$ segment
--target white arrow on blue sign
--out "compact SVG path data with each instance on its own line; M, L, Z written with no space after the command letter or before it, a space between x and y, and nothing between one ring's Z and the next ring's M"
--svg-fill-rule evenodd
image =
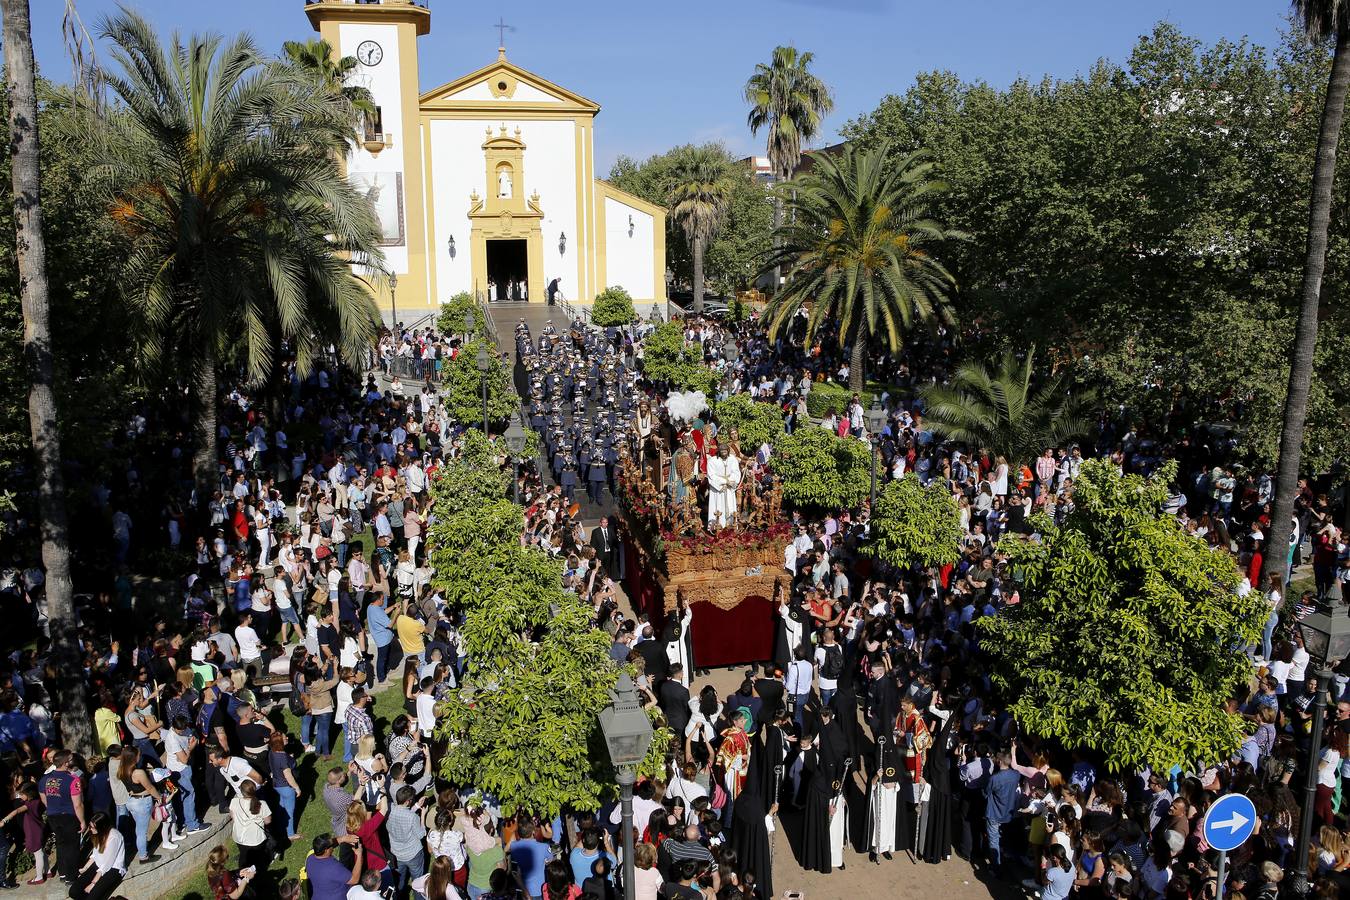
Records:
M1219 798L1209 807L1202 824L1202 832L1206 842L1213 849L1224 852L1233 850L1242 845L1252 834L1256 821L1256 812L1253 802L1244 794L1230 793Z

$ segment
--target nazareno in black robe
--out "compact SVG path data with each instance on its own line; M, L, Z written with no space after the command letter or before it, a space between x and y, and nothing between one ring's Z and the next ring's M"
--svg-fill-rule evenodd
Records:
M847 755L847 739L839 725L833 722L822 728L817 739L818 746L809 752L805 764L810 776L806 792L801 841L803 868L827 874L833 870L830 837L830 803L841 796Z
M777 731L776 726L766 725L754 740L745 786L733 809L730 843L735 852L742 870L753 875L757 894L762 900L773 900L771 839L765 822L769 807L775 802L769 798L776 789L778 777L774 771L774 740L766 748L762 740L770 729ZM778 766L782 763L781 742L776 742L779 750L776 756Z
M927 811L928 819L924 846L919 848L919 855L925 862L938 863L951 855L952 837L957 810L957 804L952 785L951 758L949 747L951 731L959 713L954 709L934 735L933 746L929 749L922 776L931 785Z

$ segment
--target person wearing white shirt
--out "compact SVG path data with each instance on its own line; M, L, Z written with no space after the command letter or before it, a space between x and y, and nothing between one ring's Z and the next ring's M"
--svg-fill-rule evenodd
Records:
M105 898L114 895L126 872L126 855L124 838L113 826L111 819L106 813L99 812L90 817L91 851L89 858L80 869L70 893L72 897L92 897Z
M420 692L416 695L415 706L418 731L424 735L432 735L436 729L435 698L431 691L435 683L435 679L429 676L422 679Z
M793 699L794 719L800 728L803 724L805 708L810 696L814 671L804 649L797 649L793 662L789 665L785 678L785 691Z
M257 663L261 657L263 644L255 630L251 625L252 619L252 610L245 610L240 615L240 623L234 631L234 638L239 647L240 661L244 664Z

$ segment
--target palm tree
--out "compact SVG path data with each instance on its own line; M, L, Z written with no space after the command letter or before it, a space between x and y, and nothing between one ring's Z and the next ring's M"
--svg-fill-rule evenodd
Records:
M781 184L789 181L800 161L803 148L819 131L821 119L833 109L833 100L826 84L808 70L815 57L811 52L800 52L791 45L775 47L770 64L758 63L744 90L745 99L751 106L747 122L753 134L758 134L761 128L767 130L767 153L775 181ZM775 197L773 225L776 232L782 221L782 197ZM779 271L775 269L774 290L779 284Z
M372 205L340 174L339 157L344 145L336 126L347 112L333 94L265 59L245 35L224 45L218 36L196 36L164 46L144 19L125 11L101 24L102 35L112 41L111 56L123 72L104 76L115 103L100 124L94 177L109 196L111 216L131 242L123 280L141 327L139 351L145 365L166 364L187 377L193 397L197 444L194 471L203 508L217 479L217 367L225 360L236 362L255 383L263 381L271 369L279 338L289 341L302 371L309 369L324 346L332 342L347 361L356 365L378 333L380 319L371 291L353 271L352 261L376 271L383 263Z
M967 363L958 369L950 384L930 387L923 392L927 424L938 434L973 448L986 448L1005 459L1014 473L1022 463L1030 463L1048 447L1055 447L1088 433L1092 426L1090 393L1070 395L1061 376L1054 376L1033 389L1033 349L1020 363L1011 352L1004 354L993 372L977 362Z
M719 145L685 146L676 151L670 191L671 216L682 228L691 247L693 267L693 311L702 312L704 286L703 259L705 247L719 229L728 207L734 187L734 177L729 157Z
M933 254L934 245L946 239L966 238L927 216L930 196L945 186L929 178L932 166L917 152L895 163L887 162L888 145L867 152L850 143L840 156L818 154L812 171L793 180L788 205L793 215L780 231L779 245L770 252L760 274L783 267L788 281L771 302L767 312L770 337L776 336L807 303L811 306L807 324L808 344L825 322L837 324L840 347L851 346L850 387L855 392L863 391L865 351L869 339L883 334L892 352L900 349L904 335L915 323L952 322L949 300L956 282Z
M1350 3L1345 0L1293 0L1294 12L1302 19L1305 31L1313 41L1323 42L1335 35L1334 53L1322 115L1313 173L1308 230L1299 309L1285 403L1272 518L1278 540L1282 542L1293 515L1318 327L1318 315L1326 257L1338 143L1350 84ZM1270 552L1265 557L1263 576L1286 577L1289 559L1285 552Z
M361 122L371 122L378 112L370 91L367 87L349 83L359 64L354 56L336 57L331 45L324 39L314 39L306 42L286 41L283 45L284 57L289 64L321 86L339 96L349 105L351 112L351 123L354 127Z
M65 488L55 394L55 364L53 359L42 203L40 193L38 113L29 0L0 0L7 88L9 95L8 115L12 193L20 299L24 323L24 352L29 383L28 407L31 439L36 463L42 559L46 577L45 592L63 710L61 729L67 746L81 752L93 751L92 726L85 690L81 655L77 644Z

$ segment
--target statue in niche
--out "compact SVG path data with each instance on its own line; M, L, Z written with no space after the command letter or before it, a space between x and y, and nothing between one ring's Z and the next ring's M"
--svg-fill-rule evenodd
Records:
M499 171L498 177L499 189L499 198L509 199L512 195L512 176L509 168L502 167Z

